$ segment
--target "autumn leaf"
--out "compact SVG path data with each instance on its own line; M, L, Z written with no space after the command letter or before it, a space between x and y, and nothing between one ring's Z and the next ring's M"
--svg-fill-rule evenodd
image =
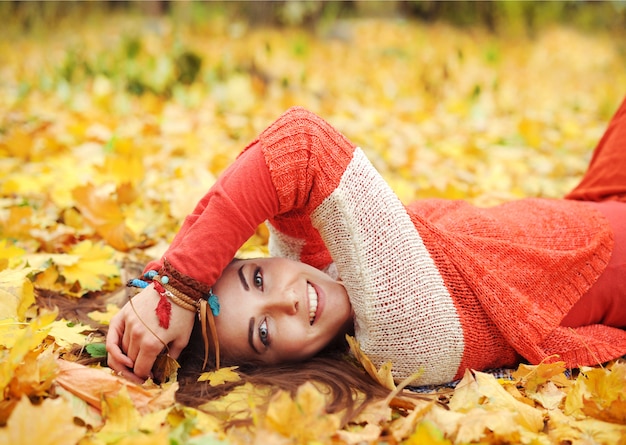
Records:
M420 445L424 444L441 445L452 445L451 441L445 438L440 430L434 426L431 422L425 421L419 423L419 424L413 433L404 441L404 445Z
M22 358L22 362L15 368L13 377L7 388L9 397L18 399L23 396L30 397L43 397L49 395L48 391L57 375L58 368L56 364L56 357L51 348L47 348L42 351L30 351Z
M240 375L235 371L239 366L233 366L231 367L223 367L218 370L214 371L204 372L198 377L197 382L207 381L211 386L217 386L225 383L232 382L237 382L241 380Z
M64 360L58 360L59 372L56 381L68 391L86 401L93 407L100 409L102 397L106 395L114 395L118 393L124 388L137 410L143 414L164 408L174 403L174 393L177 388L176 384L169 385L167 391L162 391L158 388L149 389L130 382L116 375L112 374L111 370L86 367L82 365Z
M307 443L313 441L325 442L336 432L340 424L339 414L330 415L325 413L326 401L325 396L311 383L305 383L298 390L294 399L285 391L278 392L271 400L260 427L270 432L274 432L284 437L289 437L296 443Z
M549 436L553 443L561 444L564 443L588 443L612 445L616 444L622 445L626 436L626 426L613 424L592 418L588 418L576 419L566 415L560 410L549 411Z
M0 272L0 319L13 319L16 321L23 321L27 310L35 303L34 292L33 286L29 279L23 276L28 270L17 271L5 270Z
M167 354L159 354L156 359L152 369L154 380L159 383L171 382L175 382L177 379L177 370L181 367L177 361Z
M566 369L564 362L556 362L552 363L542 363L534 366L525 364L520 364L517 370L511 375L523 384L527 392L535 391L542 385L546 383L556 376L562 376Z
M33 405L27 397L23 397L17 405L7 423L6 428L0 429L0 443L15 445L30 445L34 443L41 445L75 445L85 435L86 431L84 427L77 426L74 422L72 412L67 402L63 399L44 399L40 405Z
M390 390L394 390L396 386L391 373L391 363L384 363L378 370L376 367L362 350L361 350L357 340L351 336L346 336L351 352L370 376L384 387Z
M114 250L110 247L97 245L90 241L83 241L77 245L71 250L70 254L78 256L81 259L75 264L61 267L61 273L70 284L75 282L80 284L80 288L84 291L91 291L100 290L104 284L106 279L110 277L119 275L119 270L114 261Z
M119 312L120 308L119 306L115 304L110 303L106 305L106 311L92 311L87 314L89 318L95 321L104 325L108 325L112 317Z
M117 200L109 196L104 196L91 184L73 189L73 197L80 212L90 226L110 245L114 248L121 251L127 251L136 241L136 235L125 225L125 216L121 209Z
M22 257L26 252L25 250L17 246L13 243L9 243L8 239L0 239L0 260L7 260L5 267L15 267L20 261ZM3 268L0 268L0 272Z
M104 368L83 366L56 358L72 344L85 344L84 326L66 324L70 316L45 311L34 303L52 293L59 298L93 295L102 306L88 314L94 324L106 324L123 301L118 264L125 262L142 265L163 255L185 217L246 144L287 108L299 104L323 116L362 149L403 202L426 198L463 199L482 206L530 196L559 198L573 188L587 167L589 156L624 94L626 80L621 37L603 26L596 32L581 32L574 23L604 23L596 11L608 11L613 24L619 17L612 2L577 7L566 26L540 14L558 16L568 5L533 3L522 7L517 2L496 2L487 9L497 11L493 32L478 24L459 28L448 23L359 17L360 3L349 21L334 21L315 1L299 10L307 26L257 27L222 7L218 13L209 5L173 2L159 18L123 11L51 3L43 16L27 3L20 4L2 29L0 84L0 213L0 394L0 425L0 443L46 443L47 439L88 445L139 444L195 445L305 442L309 444L424 443L625 444L623 363L586 368L570 379L559 364L521 365L510 381L468 371L456 386L429 389L417 396L393 381L390 362L376 367L352 340L352 352L371 377L390 391L386 399L364 401L362 393L352 395L366 407L345 426L325 410L326 388L310 385L293 395L239 381L234 369L202 374L198 386L234 382L234 390L195 409L176 403L177 383L133 385ZM268 256L268 228L262 224L237 253L243 257ZM103 360L103 344L88 343L79 358L90 361ZM163 361L159 380L175 376L173 362ZM532 37L519 32L524 17L533 19ZM212 19L184 26L186 18L204 15ZM272 10L289 12L293 16L292 1ZM64 17L52 29L45 17Z
M49 325L49 335L53 337L56 344L65 349L70 349L72 345L84 346L87 341L89 333L94 331L94 328L80 323L75 323L64 319L56 320Z
M4 392L19 371L19 367L24 363L25 357L39 346L46 337L48 333L47 327L56 317L56 311L42 311L40 315L26 324L21 326L18 330L13 329L14 326L9 326L8 336L6 331L7 325L0 326L5 332L3 341L10 344L10 349L0 349L0 393L4 394Z
M141 418L140 414L129 395L128 390L126 385L122 385L116 393L106 392L102 393L103 416L105 420L105 424L99 433L99 437L116 436L122 437L126 434L138 430Z
M583 415L592 417L603 421L626 424L626 362L616 362L605 368L599 368L583 369L575 382L574 387L567 396L566 403L566 413L580 416Z

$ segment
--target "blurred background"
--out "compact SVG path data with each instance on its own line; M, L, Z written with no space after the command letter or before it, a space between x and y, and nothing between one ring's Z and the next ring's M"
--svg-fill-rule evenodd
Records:
M57 2L6 2L0 2L0 197L0 234L37 250L66 251L77 239L101 240L118 250L155 256L171 238L185 215L247 143L288 107L301 104L324 117L363 148L404 202L425 197L464 198L484 206L524 196L561 196L579 180L596 143L626 92L626 2L618 1L499 2L495 1L290 1L216 2L165 1ZM248 247L263 248L265 241L262 232Z

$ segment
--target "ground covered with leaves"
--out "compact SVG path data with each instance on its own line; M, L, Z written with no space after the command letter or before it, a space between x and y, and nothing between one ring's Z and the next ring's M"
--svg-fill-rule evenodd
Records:
M101 365L77 364L79 358L103 356L103 329L126 297L122 284L131 270L162 253L186 214L247 142L289 106L302 105L323 116L366 150L378 169L404 201L428 197L464 198L482 206L526 196L560 197L576 183L586 167L591 151L624 95L626 51L623 36L547 25L530 37L518 29L496 35L479 28L417 23L401 19L322 21L314 28L251 28L245 21L220 14L172 18L100 12L59 17L53 25L30 20L28 26L3 25L0 47L0 392L0 444L71 444L360 443L518 443L541 444L626 443L626 364L619 362L571 372L557 363L519 367L508 380L484 373L468 373L455 389L444 389L420 400L405 400L399 387L385 400L370 404L353 423L341 424L341 413L326 414L324 393L306 384L294 396L280 392L267 403L258 402L259 392L245 386L226 397L195 409L176 402L177 381L139 386L121 380ZM242 255L266 255L266 233L262 228L242 249ZM251 414L252 425L224 429L223 420L242 407ZM239 378L234 368L200 376L210 386ZM384 370L371 372L388 382Z

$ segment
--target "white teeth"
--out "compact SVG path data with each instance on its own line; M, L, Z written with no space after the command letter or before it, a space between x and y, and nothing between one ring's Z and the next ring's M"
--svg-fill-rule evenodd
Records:
M314 322L318 304L318 298L317 293L314 288L311 284L307 283L307 290L309 301L309 313L310 325Z

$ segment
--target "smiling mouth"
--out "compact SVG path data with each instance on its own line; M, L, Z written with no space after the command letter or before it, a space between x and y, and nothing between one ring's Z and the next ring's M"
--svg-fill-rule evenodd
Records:
M309 301L309 317L310 325L313 325L317 315L318 301L318 296L316 291L314 287L309 283L307 283L307 293Z

